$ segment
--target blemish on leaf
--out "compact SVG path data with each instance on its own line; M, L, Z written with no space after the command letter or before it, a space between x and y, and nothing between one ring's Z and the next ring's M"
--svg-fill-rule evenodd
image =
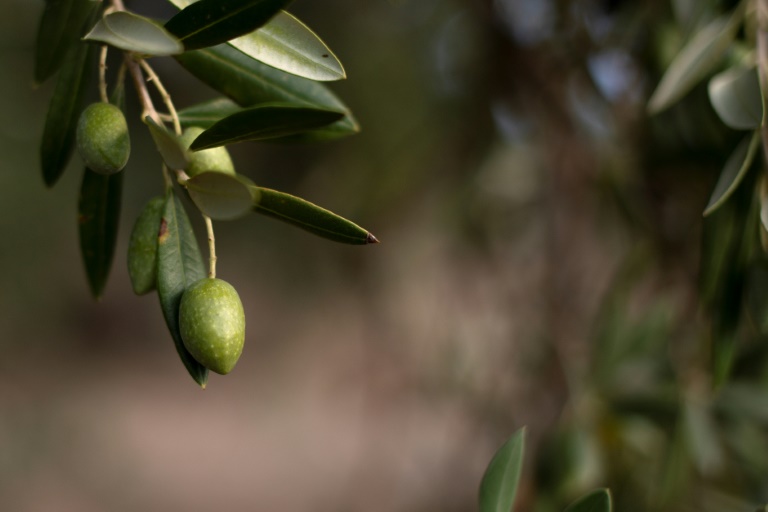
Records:
M323 58L327 58L330 56L327 54L323 54L322 56Z
M160 244L164 243L167 239L169 235L168 228L168 224L165 218L162 218L158 235L158 243Z

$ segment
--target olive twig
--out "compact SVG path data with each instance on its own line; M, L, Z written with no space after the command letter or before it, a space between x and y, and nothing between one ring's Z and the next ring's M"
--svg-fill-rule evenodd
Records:
M162 121L154 106L145 83L143 74L140 66L131 54L126 53L125 58L125 64L133 80L135 88L139 97L139 100L143 108L142 117L149 117L158 124L162 126Z
M151 67L145 60L140 60L139 64L146 73L148 77L148 81L151 81L158 91L167 107L173 123L174 129L177 135L181 135L182 132L177 112L169 94L161 82L159 77Z
M212 279L216 277L216 268L217 258L215 248L215 240L212 222L211 218L204 214L203 213L203 217L205 221L208 239L209 253L209 270L208 277Z
M107 61L108 45L102 45L101 47L99 61L99 93L101 101L108 104L109 100L107 90L106 74L107 66Z

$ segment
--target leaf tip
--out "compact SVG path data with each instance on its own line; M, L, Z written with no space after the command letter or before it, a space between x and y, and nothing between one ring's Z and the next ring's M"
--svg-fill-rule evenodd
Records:
M366 244L379 244L380 242L373 234L369 232L366 237Z

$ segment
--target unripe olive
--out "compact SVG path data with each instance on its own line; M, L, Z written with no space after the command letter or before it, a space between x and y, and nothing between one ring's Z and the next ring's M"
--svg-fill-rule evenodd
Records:
M185 347L198 362L212 371L223 375L229 373L235 365L242 352L245 334L245 317L243 307L236 290L226 281L213 278L204 278L190 286L182 295L179 314L179 321L181 336Z
M190 164L185 170L188 176L192 177L203 172L212 171L234 175L235 171L233 163L229 154L224 146L203 150L190 152ZM185 148L189 148L192 143L205 129L195 126L186 129L181 136L181 141Z
M121 110L114 105L102 102L89 105L82 113L78 122L76 137L78 150L87 167L96 172L103 174L112 174L124 169L130 154L130 142L127 122Z

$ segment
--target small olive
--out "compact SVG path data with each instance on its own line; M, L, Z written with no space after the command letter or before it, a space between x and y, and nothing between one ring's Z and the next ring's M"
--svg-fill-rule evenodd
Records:
M95 103L90 105L82 112L77 125L76 138L78 150L87 167L96 172L103 174L112 174L118 172L124 168L130 155L130 141L127 123L122 111L114 105L107 103Z
M191 285L182 295L179 314L179 320L181 335L184 345L191 355L200 363L212 371L223 375L231 372L242 352L245 335L245 317L243 307L236 290L228 283L220 279L204 278Z
M224 146L203 150L190 152L190 163L185 172L191 177L195 176L203 172L212 171L234 175L235 171L233 163L229 154ZM186 129L183 133L180 139L185 148L189 148L192 143L204 130L202 127L193 126Z

